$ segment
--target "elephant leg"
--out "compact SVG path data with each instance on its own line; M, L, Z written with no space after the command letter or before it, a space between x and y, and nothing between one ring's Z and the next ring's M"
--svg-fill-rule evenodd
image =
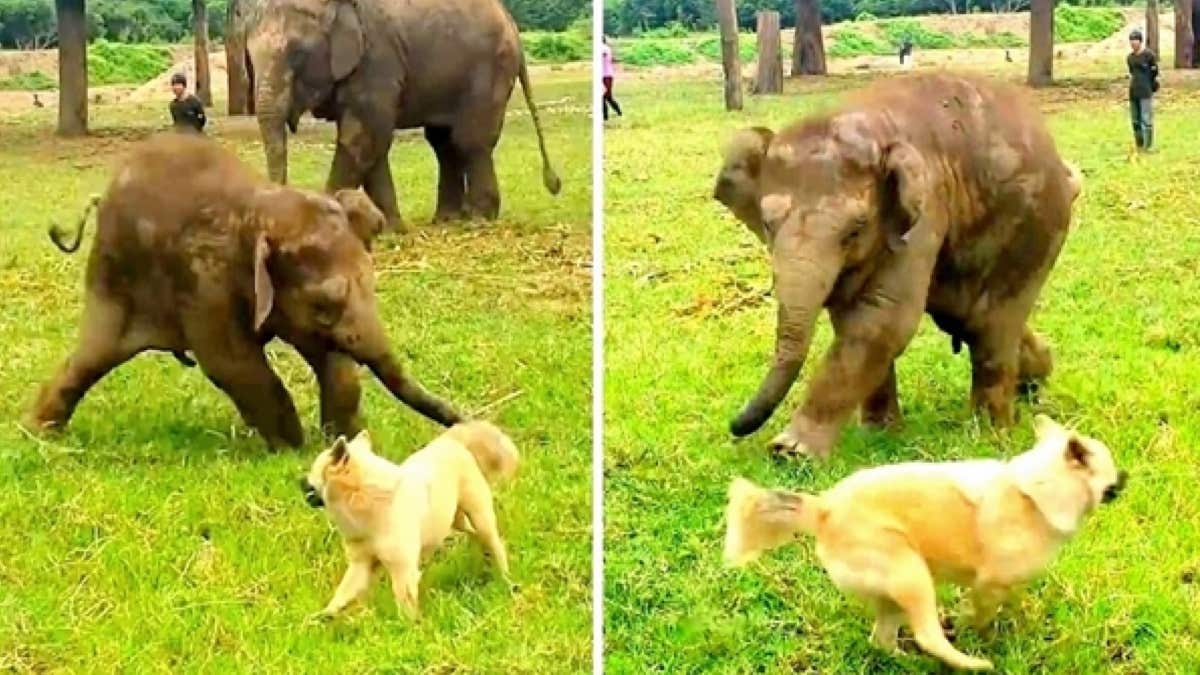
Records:
M846 308L830 308L830 315L835 333L834 342L814 378L801 408L797 411L788 427L770 443L774 452L786 455L806 454L821 458L825 458L836 441L842 425L871 396L885 389L884 396L894 398L894 360L915 331L922 311L903 304L892 305L886 312L866 303Z
M34 406L26 418L25 425L32 429L59 428L66 426L76 407L89 390L109 372L147 347L123 332L128 314L123 306L96 295L90 295L85 308L78 342L74 351L59 368L55 376L41 387Z
M270 448L285 447L297 447L303 444L303 431L293 401L280 379L270 367L261 346L247 337L231 333L217 321L212 321L207 315L184 327L196 361L208 379L231 398L244 421L262 435Z
M472 217L481 217L486 220L493 220L498 217L500 205L500 194L492 156L492 147L466 152L466 161L467 207Z
M1023 395L1032 395L1036 394L1039 384L1051 374L1053 367L1053 358L1049 346L1042 337L1026 326L1022 335L1019 355L1018 376L1018 392Z
M894 360L889 368L882 384L868 396L862 407L862 420L864 424L882 428L898 428L902 423L902 414L899 405Z
M358 365L352 358L341 353L321 350L301 350L302 355L313 370L318 380L320 391L320 410L322 431L328 437L344 436L352 439L363 427L359 413L361 393Z
M385 231L407 232L407 228L398 211L397 198L387 153L383 155L371 168L366 174L365 190L372 202L379 206L385 217ZM391 205L391 212L386 208L380 205Z
M1023 323L1011 320L998 311L994 318L976 333L970 344L972 371L971 403L974 408L986 410L994 424L1002 427L1011 426L1015 421L1014 401L1017 392Z
M367 193L385 216L388 231L402 228L394 186L387 160L392 140L392 129L390 125L379 121L371 123L364 122L361 115L346 111L338 123L338 133L333 162L326 185L326 191L331 194L341 189L351 189L366 185Z
M432 147L437 158L439 170L437 206L434 220L438 222L461 219L463 215L465 188L465 166L451 138L451 129L447 127L426 126L424 131L426 139Z

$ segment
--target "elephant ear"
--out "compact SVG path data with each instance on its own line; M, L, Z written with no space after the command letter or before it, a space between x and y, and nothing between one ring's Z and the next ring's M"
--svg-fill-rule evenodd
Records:
M330 66L332 75L335 81L343 80L356 68L365 50L363 34L357 12L352 2L348 0L334 0L335 12L330 32Z
M883 154L884 183L883 188L883 212L887 230L887 245L893 252L906 247L914 231L922 220L928 188L924 161L917 149L906 141L898 141L888 145Z
M258 235L255 247L254 256L254 288L255 304L254 331L259 331L272 310L274 297L274 286L267 269L267 262L271 252L271 248L265 233Z

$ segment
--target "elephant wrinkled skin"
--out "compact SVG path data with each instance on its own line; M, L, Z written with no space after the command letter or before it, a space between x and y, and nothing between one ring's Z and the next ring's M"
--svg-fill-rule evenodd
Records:
M118 169L103 199L92 200L99 207L96 237L86 266L86 300L77 348L41 390L25 424L36 429L65 426L80 400L105 374L144 350L170 351L185 365L198 364L208 379L230 396L247 424L261 433L270 447L302 445L303 433L291 397L266 360L263 347L276 336L296 347L320 381L321 423L327 433L351 436L361 430L359 364L367 366L397 398L444 427L460 421L461 416L406 375L390 349L376 306L369 242L383 227L383 214L358 190L344 190L330 196L273 185L248 171L234 155L204 137L170 133L141 143ZM72 244L63 244L57 228L50 231L56 245L68 252L77 248L88 213L84 214Z
M984 408L999 426L1013 423L1016 388L1048 376L1051 366L1050 350L1026 322L1067 235L1072 204L1082 188L1079 172L1062 162L1038 112L1016 88L976 78L944 73L912 76L881 82L854 96L839 110L801 121L777 133L762 127L740 130L730 143L713 194L769 248L778 303L775 359L758 392L729 426L735 436L749 435L764 424L795 382L807 355L815 322L823 308L828 310L836 337L790 425L771 442L778 453L825 456L836 442L841 425L861 406L864 422L889 426L900 423L894 362L914 334L924 311L959 345L971 349L973 406Z
M562 185L549 163L517 26L499 0L267 0L248 48L258 77L256 113L265 147L270 179L287 183L287 128L294 132L302 113L337 122L337 142L326 191L363 186L387 218L389 228L402 226L388 159L394 129L422 128L437 157L439 172L436 220L447 220L469 215L493 219L499 214L500 196L492 156L500 135L515 80L520 80L536 132L543 164L543 184L554 195Z

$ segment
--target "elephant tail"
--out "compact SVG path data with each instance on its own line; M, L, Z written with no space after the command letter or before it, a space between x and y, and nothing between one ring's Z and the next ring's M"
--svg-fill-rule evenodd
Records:
M84 211L77 223L73 235L73 241L69 243L64 243L65 232L55 224L50 227L48 233L53 243L62 251L66 253L73 253L78 250L82 240L83 231L92 212L99 204L101 200L101 196L97 194L92 194Z
M545 144L544 137L536 105L534 101L523 48L520 52L520 58L518 75L526 103L530 113L537 137L539 148L543 163L543 184L552 195L557 195L561 189L561 180L552 167L550 162Z
M1070 199L1072 203L1078 198L1082 191L1083 183L1082 173L1078 166L1071 162L1063 160L1063 164L1068 174L1068 187L1070 195Z

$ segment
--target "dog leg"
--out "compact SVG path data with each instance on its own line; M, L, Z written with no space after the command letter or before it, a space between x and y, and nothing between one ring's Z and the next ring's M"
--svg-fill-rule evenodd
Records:
M475 530L472 525L470 520L460 508L456 513L453 525L454 529L467 534L475 534Z
M994 620L999 610L1000 606L1008 595L1008 591L1005 587L993 584L981 583L972 590L972 602L974 613L972 620L974 628L981 631L987 628Z
M372 568L372 560L351 560L351 561L333 597L321 613L325 617L333 617L363 594L369 586Z
M955 649L945 637L937 612L935 589L932 577L924 561L914 552L906 551L899 554L891 567L893 577L888 584L889 596L904 612L918 644L924 651L940 659L952 667L967 670L991 670L994 666L988 660L971 657Z
M503 579L511 585L507 557L505 547L498 531L490 490L485 485L482 490L470 490L463 494L463 509L474 528L474 534L492 558Z
M876 613L874 625L871 636L871 641L875 646L888 653L893 653L897 651L897 643L898 631L904 620L904 615L899 606L887 598L877 598L874 603Z
M398 606L410 620L416 621L420 618L419 599L419 587L420 571L415 558L404 557L384 562L391 578L393 593Z

